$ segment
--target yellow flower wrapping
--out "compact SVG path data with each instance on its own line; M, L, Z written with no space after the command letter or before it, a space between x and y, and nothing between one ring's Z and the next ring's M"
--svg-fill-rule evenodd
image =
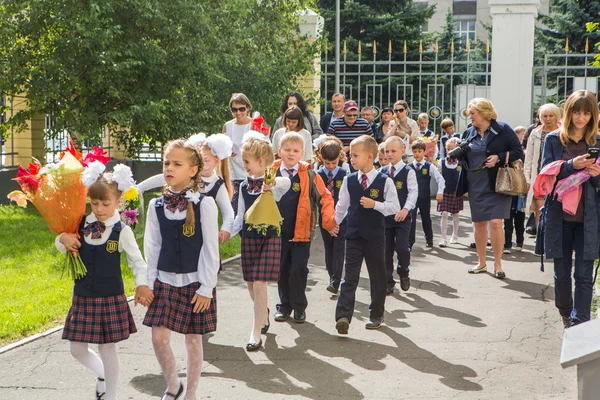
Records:
M273 194L269 191L268 191L261 194L253 204L246 212L244 216L247 224L251 227L249 229L255 229L262 234L266 234L269 228L276 229L278 237L280 235L283 218L280 213ZM275 170L270 170L266 169L264 183L270 185L274 183L275 179Z

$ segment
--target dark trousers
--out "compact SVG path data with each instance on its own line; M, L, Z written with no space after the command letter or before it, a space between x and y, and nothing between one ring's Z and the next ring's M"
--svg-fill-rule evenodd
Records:
M504 248L512 248L512 241L513 229L516 233L516 243L522 245L524 241L525 223L525 213L520 211L515 210L511 210L511 215L509 219L504 219L504 223L505 241Z
M355 303L355 293L359 282L362 263L364 258L366 262L369 276L370 284L371 303L369 307L370 313L370 319L377 319L383 317L386 294L386 273L384 263L384 245L383 240L376 239L372 241L368 241L362 238L346 239L346 254L344 279L341 285L339 298L337 304L335 317L336 321L343 317L347 317L350 322L353 315Z
M331 236L327 230L321 228L321 232L324 244L326 268L330 278L330 283L337 287L339 287L344 264L346 239L345 241L345 224L340 225L340 230L337 237Z
M409 276L410 255L409 236L411 228L410 213L409 215L399 226L391 228L386 228L385 233L385 262L387 281L387 289L393 288L396 285L393 277L394 268L393 261L394 252L396 252L398 259L398 264L397 269L398 275L402 278Z
M308 270L308 262L310 255L310 242L291 242L293 237L282 234L281 239L281 253L280 276L278 282L278 288L280 300L277 306L278 311L287 314L294 310L300 312L304 312L307 307L308 303L305 292L307 284Z
M566 317L571 316L574 323L580 323L590 320L593 285L593 278L594 260L583 260L584 246L584 234L583 223L563 221L562 236L563 258L554 258L555 304L561 315ZM575 280L575 285L574 302L572 292L572 257L573 249L575 252L575 270L573 275Z
M431 200L428 196L428 198L418 198L417 200L415 209L413 211L412 218L412 222L409 241L409 246L412 247L415 242L416 234L416 225L417 209L421 216L422 225L425 237L427 243L433 243L433 236L432 223L430 211L431 205Z

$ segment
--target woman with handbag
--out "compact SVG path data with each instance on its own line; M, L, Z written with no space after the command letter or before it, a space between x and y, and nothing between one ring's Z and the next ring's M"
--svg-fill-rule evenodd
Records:
M545 257L554 259L555 303L566 328L589 320L592 299L594 260L599 257L599 240L600 218L598 189L600 185L600 165L595 164L595 158L590 158L589 152L591 148L598 147L600 139L598 132L599 113L597 100L593 93L585 90L580 90L573 93L564 104L564 121L559 129L547 135L542 154L542 169L553 162L562 161L556 180L561 180L583 171L589 173L589 178L580 184L580 197L574 215L563 210L563 204L555 198L555 193L546 196L540 224L541 228L536 244L543 243ZM572 264L573 250L575 254L575 270L572 274ZM572 275L575 280L574 297L572 291Z
M486 251L489 225L492 248L494 256L494 277L501 279L507 277L502 269L501 258L504 243L503 220L510 217L512 197L495 191L499 168L507 163L511 165L514 161L524 158L522 146L516 134L508 124L497 121L497 113L491 101L484 98L475 98L469 103L467 108L472 125L465 133L466 143L461 147L463 151L458 154L449 154L465 161L465 167L461 169L457 191L457 196L461 196L468 192L472 220L474 224L474 234L479 263L467 272L474 274L487 272Z

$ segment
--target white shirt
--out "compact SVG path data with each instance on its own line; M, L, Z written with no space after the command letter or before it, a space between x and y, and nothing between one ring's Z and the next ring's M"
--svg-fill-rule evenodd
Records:
M154 290L154 283L157 278L162 282L177 287L183 287L198 281L202 285L195 293L211 299L213 290L217 283L217 276L220 263L218 235L218 210L213 198L205 196L200 204L200 214L203 242L198 261L197 271L183 274L172 273L158 270L158 261L162 244L162 238L155 204L157 199L152 199L149 204L144 239L144 251L148 266L148 280L150 289ZM172 220L184 220L188 210L171 212L163 206L166 219Z
M394 177L399 173L402 168L407 167L408 171L407 178L407 183L408 195L405 203L403 208L404 208L410 211L415 208L418 197L418 184L415 171L411 168L406 165L402 160L396 164L392 165L395 168ZM392 167L390 166L390 172Z
M128 267L131 269L134 276L136 287L148 285L147 276L147 267L146 263L142 257L141 252L137 243L133 232L129 226L125 226L120 233L118 247L119 252L125 251L127 260ZM111 234L114 225L121 222L119 212L115 211L114 215L104 221L106 228L99 238L95 239L91 239L91 234L84 236L83 240L89 245L100 246L107 242ZM60 242L61 234L55 238L55 245L59 252L66 253L66 247ZM86 217L85 226L94 222L98 221L95 214L91 213Z
M231 233L233 223L235 216L229 197L229 195L225 183L223 183L217 192L215 199L217 205L223 217L223 221L221 226L221 230ZM209 177L201 177L204 183L204 187L201 189L201 193L205 194L211 190L219 179L219 176L214 172L213 175Z
M286 177L291 179L292 177L297 175L299 170L299 163L298 163L293 166L289 168L285 166L283 162L282 162L279 169L280 172L282 177ZM294 170L294 174L293 176L289 176L287 170L292 169Z
M231 138L233 144L232 153L236 154L235 157L230 157L229 166L232 180L242 180L246 178L246 172L243 163L241 152L242 141L244 134L250 130L252 125L251 122L245 125L237 125L234 119L225 123L225 132L224 134Z
M400 211L400 206L396 190L393 182L391 178L387 177L384 189L384 201L382 202L375 201L374 209L384 215L394 215ZM345 217L350 206L350 195L348 189L347 182L348 176L345 176L340 190L338 203L335 208L336 214L335 218L338 225L342 222ZM367 185L370 186L379 172L373 167L366 175L367 177ZM358 183L361 183L363 172L358 169L357 174Z
M429 174L434 178L437 183L438 189L437 194L442 194L444 193L445 185L445 181L441 174L438 170L433 163L430 162L430 169ZM414 166L415 170L417 170L417 163L418 163L415 159L412 163ZM426 161L424 159L420 161L421 167L422 168Z
M310 162L313 158L313 154L312 137L310 133L305 129L295 132L299 134L304 138L304 155L301 161L306 161ZM281 128L273 134L272 141L272 147L275 154L278 154L281 139L286 133L290 133L284 128Z
M246 211L246 207L242 193L240 192L238 200L238 211L235 220L234 220L232 229L230 233L232 237L239 233L243 227L244 220L244 216ZM275 201L279 201L284 194L289 190L291 186L291 182L289 178L285 177L275 177L275 186L272 187L272 191ZM260 179L261 177L255 178Z

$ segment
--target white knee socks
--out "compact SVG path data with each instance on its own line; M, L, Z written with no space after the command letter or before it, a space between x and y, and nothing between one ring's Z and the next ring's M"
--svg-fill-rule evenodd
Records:
M119 362L115 343L108 343L106 344L100 344L99 349L100 357L104 366L105 376L105 400L117 400L117 392L119 376Z

